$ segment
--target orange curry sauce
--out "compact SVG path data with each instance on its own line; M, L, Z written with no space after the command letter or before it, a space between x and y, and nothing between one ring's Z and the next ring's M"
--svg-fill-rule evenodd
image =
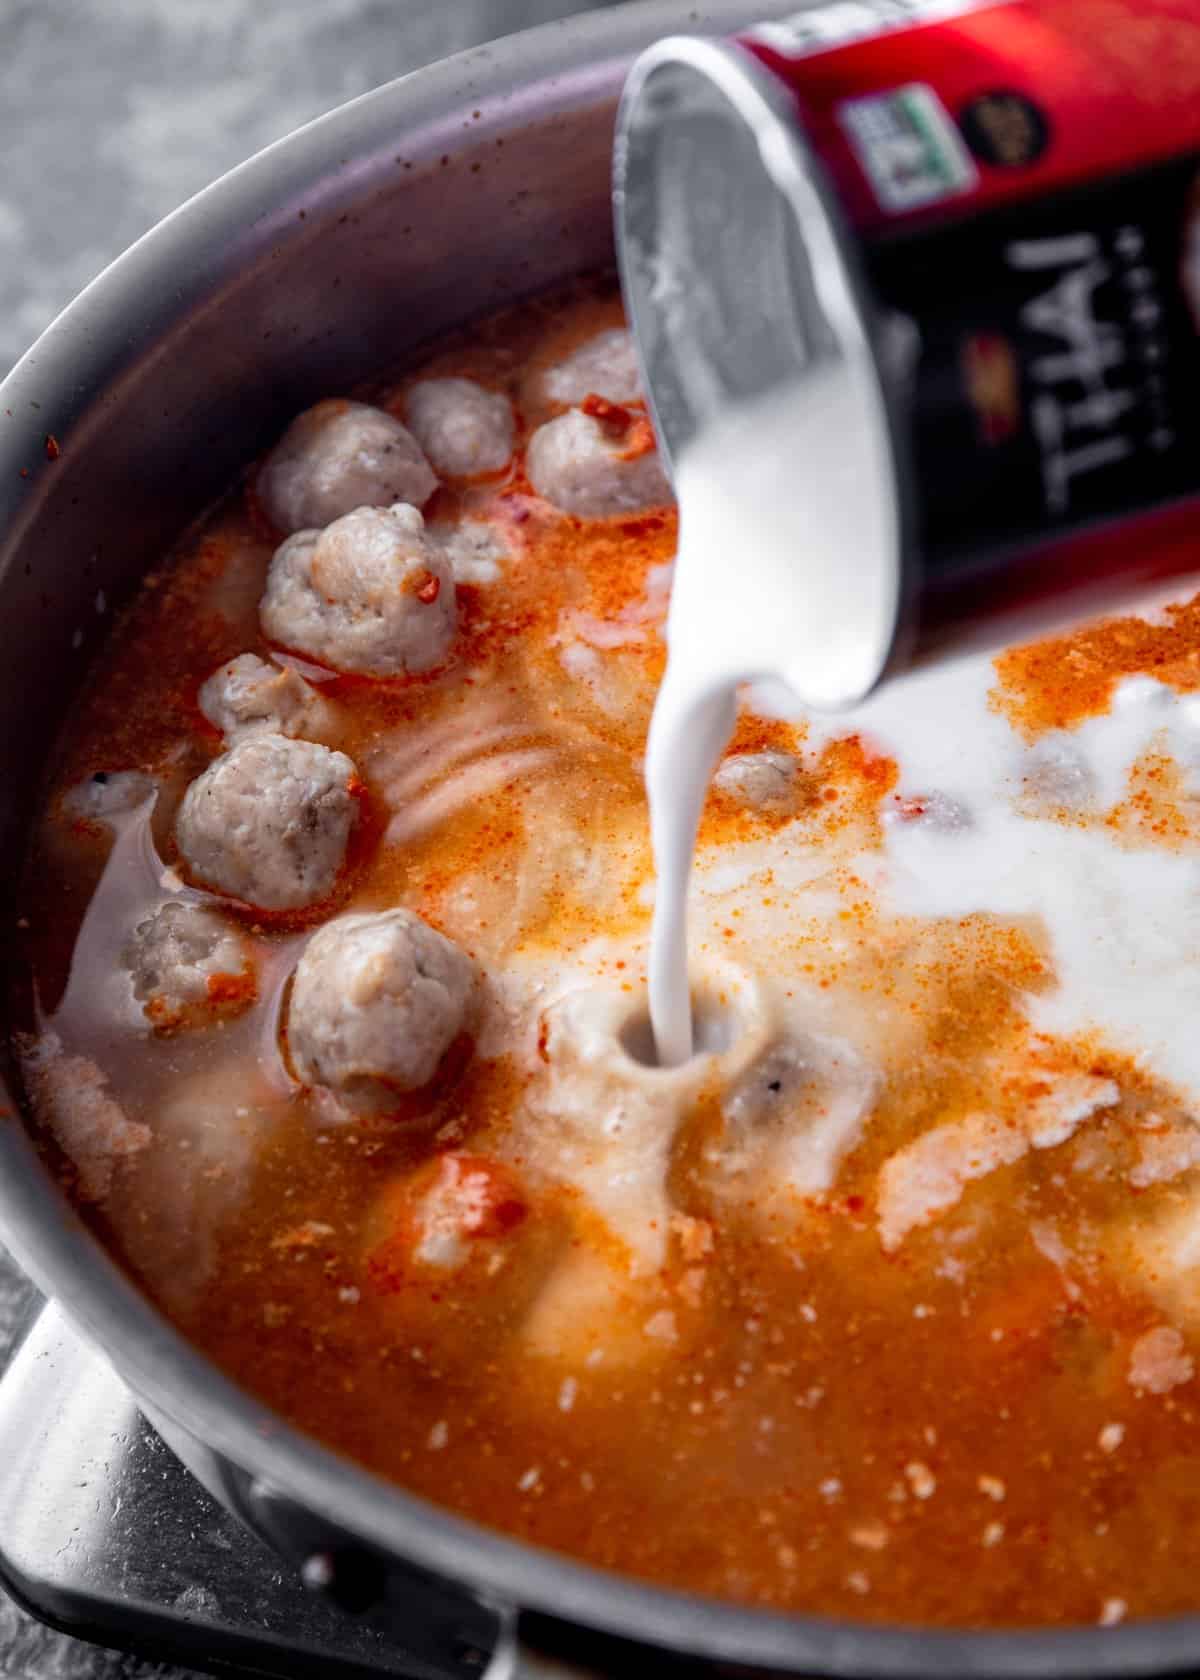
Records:
M338 903L292 919L240 914L265 957L257 1009L198 1033L117 1030L82 1005L58 1024L66 1051L96 1060L129 1118L150 1128L150 1145L115 1161L104 1195L84 1203L98 1231L191 1340L288 1419L383 1475L491 1526L606 1567L748 1603L915 1624L1091 1623L1200 1605L1200 1389L1189 1374L1157 1394L1129 1382L1130 1349L1164 1312L1097 1234L1183 1201L1189 1177L1131 1190L1128 1172L1150 1117L1178 1115L1179 1101L1098 1045L1052 1045L1047 1054L1118 1081L1122 1099L1058 1149L1031 1150L968 1185L942 1218L885 1252L874 1219L880 1166L898 1146L979 1103L1032 1101L1028 1069L998 1098L1006 1052L1022 1037L1021 1000L1054 984L1039 927L981 916L911 927L880 922L866 889L843 879L845 943L797 953L814 986L847 986L910 1032L833 1187L791 1219L713 1195L702 1157L720 1117L706 1096L678 1132L669 1177L673 1213L664 1268L637 1287L652 1357L566 1361L530 1357L519 1332L543 1279L575 1246L606 1242L578 1194L510 1143L533 1073L519 1054L459 1055L416 1121L340 1120L268 1065L276 1002L307 926L344 907L409 906L499 970L513 951L571 952L600 933L645 938L650 861L639 756L663 659L661 574L674 549L674 512L583 523L534 497L520 467L520 441L550 411L530 395L537 370L620 315L612 292L586 289L502 317L439 350L420 370L466 374L512 392L522 424L515 466L459 492L438 490L430 518L468 510L499 527L512 551L496 582L460 588L461 628L450 664L424 679L324 683L365 786L366 817ZM64 816L57 795L93 772L138 769L164 780L153 826L164 863L175 864L170 819L183 788L221 748L196 708L197 687L222 660L264 647L255 611L274 540L240 488L149 578L92 675L63 740L22 892L23 1021L55 1024L81 924L111 852L106 829ZM1027 737L1103 709L1118 675L1147 668L1192 687L1200 666L1200 613L1189 607L1168 618L1004 657L997 700ZM713 793L700 844L876 845L897 769L854 738L833 743L802 781L799 815L757 814ZM411 1265L413 1200L442 1174L473 1174L478 1203L471 1261L441 1282ZM793 728L745 715L735 750L794 749ZM1163 844L1196 844L1178 812ZM400 408L403 380L379 399Z

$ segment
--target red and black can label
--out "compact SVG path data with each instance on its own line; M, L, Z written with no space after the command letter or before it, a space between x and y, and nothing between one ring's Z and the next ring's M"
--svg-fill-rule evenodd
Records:
M935 590L986 571L999 558L1200 495L1200 11L1181 0L831 0L796 16L751 29L742 40L793 92L798 120L822 160L861 243L862 262L881 317L884 373L905 419L915 534L925 585Z
M625 272L657 417L669 448L701 423L708 390L687 369L707 356L716 372L709 385L732 405L806 371L805 357L824 355L816 268L833 253L873 357L876 391L858 385L864 427L884 405L891 441L890 476L862 488L898 501L906 644L912 651L932 624L935 638L1070 594L1098 607L1145 580L1195 568L1200 557L1200 11L1193 0L825 0L698 53L683 39L649 55L620 133L635 165L623 174ZM778 214L768 183L791 208ZM681 140L658 139L676 121Z
M892 374L908 412L922 556L934 572L964 567L982 550L1009 546L1189 496L1200 487L1200 346L1189 295L1200 276L1191 253L1200 158L1185 157L1056 195L872 242L867 253L867 272L882 310L899 318Z

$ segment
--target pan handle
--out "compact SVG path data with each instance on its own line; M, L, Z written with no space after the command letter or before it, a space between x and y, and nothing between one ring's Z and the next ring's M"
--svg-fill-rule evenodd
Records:
M599 1670L562 1661L532 1648L521 1636L518 1614L510 1610L502 1614L501 1632L482 1680L611 1680Z

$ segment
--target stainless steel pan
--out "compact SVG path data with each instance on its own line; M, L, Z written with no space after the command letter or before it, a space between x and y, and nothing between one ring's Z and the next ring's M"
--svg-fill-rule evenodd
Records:
M0 690L0 854L5 882L12 882L46 753L66 705L108 626L96 603L119 604L186 523L298 409L397 360L411 343L610 258L609 155L614 101L631 55L665 32L731 30L762 8L737 0L651 0L530 32L430 68L358 100L255 157L169 217L93 283L40 340L0 390L0 582L4 606ZM229 1382L174 1332L107 1256L56 1191L14 1113L0 1119L0 1227L34 1278L107 1355L176 1450L224 1500L351 1612L392 1620L425 1617L444 1673L465 1672L454 1653L494 1647L493 1673L555 1673L554 1658L608 1674L662 1674L706 1664L725 1673L920 1675L1142 1674L1200 1666L1200 1617L1112 1630L1020 1635L923 1633L772 1614L662 1591L569 1562L476 1527L380 1481L298 1434Z

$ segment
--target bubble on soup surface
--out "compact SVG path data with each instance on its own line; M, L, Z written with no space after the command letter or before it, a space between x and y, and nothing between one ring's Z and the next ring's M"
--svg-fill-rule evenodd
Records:
M441 547L430 537L420 512L403 504L384 509L360 508L339 519L322 531L303 531L283 543L272 558L259 614L267 638L337 669L381 678L426 672L445 660L457 626L456 590L451 565Z
M297 738L316 738L330 729L333 719L330 707L292 666L266 661L248 652L217 668L201 687L198 696L200 710L210 724L231 740L256 729Z
M179 850L193 876L204 885L266 910L295 910L328 898L336 884L360 807L352 789L357 780L354 764L345 754L308 742L257 731L233 745L188 787L175 822Z
M490 390L467 378L432 378L417 382L406 395L405 410L409 426L437 471L449 477L465 478L498 471L507 465L513 451L515 424L511 403L503 393Z
M202 1026L241 1012L252 1004L256 995L255 970L247 945L236 929L215 912L193 902L170 901L136 924L122 957L130 973L135 998L142 1004L145 1016L160 1034L185 1026Z
M627 514L672 503L674 497L653 443L647 448L627 430L609 428L595 417L573 408L538 428L530 439L526 455L526 468L531 484L540 496L565 512L587 518Z
M145 1124L131 1120L111 1093L105 1073L89 1058L67 1054L56 1032L37 1035L17 1035L15 1040L24 1078L35 1112L76 1169L79 1194L88 1201L103 1201L111 1191L117 1164L149 1147L153 1134Z
M351 914L332 921L310 938L295 972L288 1014L288 1046L297 1076L305 1083L327 1089L350 1109L381 1114L397 1108L399 1098L430 1085L450 1047L466 1027L477 981L473 963L461 949L412 912L399 908L384 912Z
M604 330L588 340L543 375L542 386L544 394L550 401L565 405L577 405L593 392L613 403L626 403L640 399L642 392L633 335L629 329L621 327Z
M437 486L437 478L414 436L396 418L380 409L360 403L333 398L315 405L294 420L264 463L257 480L257 495L274 528L286 534L326 526L359 507L384 507L399 502L422 506Z

